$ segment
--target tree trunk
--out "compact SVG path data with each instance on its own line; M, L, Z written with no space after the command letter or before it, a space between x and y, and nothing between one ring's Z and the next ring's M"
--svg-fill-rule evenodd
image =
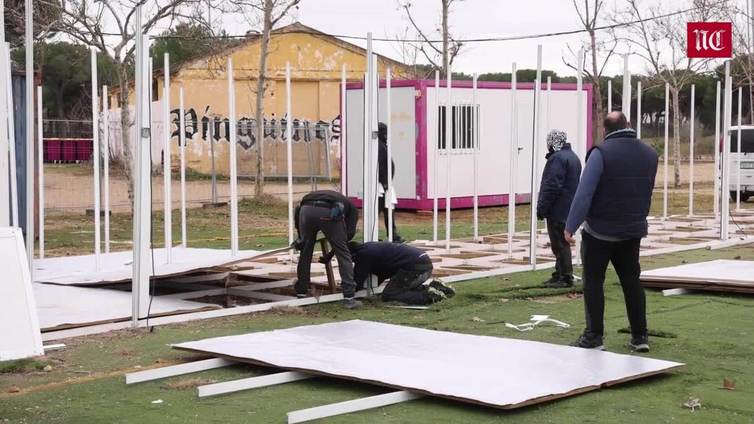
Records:
M264 181L263 162L264 151L263 147L264 141L264 104L267 60L272 22L272 14L274 5L272 0L265 0L264 19L263 34L260 49L260 56L259 69L257 81L256 116L257 169L255 185L255 196L258 197L264 193ZM289 116L285 119L294 119ZM287 134L288 137L292 137L292 134ZM236 146L231 147L236 149Z
M442 4L442 27L443 45L442 52L443 68L442 70L443 78L447 78L449 66L449 41L448 24L449 0L441 0Z
M601 141L604 135L602 126L603 108L601 94L601 90L599 78L599 71L597 63L597 49L595 32L593 29L589 31L592 55L592 63L593 105L593 128L591 129L593 136L593 140L597 142Z
M681 163L680 140L680 120L681 114L679 102L679 88L677 87L671 86L672 105L673 135L672 143L673 153L674 178L673 187L678 189L680 186L680 171Z
M121 136L123 153L122 156L122 167L127 180L127 184L129 204L133 215L134 185L134 175L135 171L133 168L134 164L130 136L130 131L131 123L129 107L129 85L128 65L124 62L119 62L117 66L118 70L118 81L120 88L121 128Z

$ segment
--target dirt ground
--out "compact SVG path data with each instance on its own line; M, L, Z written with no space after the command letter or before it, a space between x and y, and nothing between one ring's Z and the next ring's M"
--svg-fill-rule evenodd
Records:
M92 192L93 188L93 178L91 169L86 165L45 165L45 209L75 213L84 213L86 209L93 206ZM125 177L115 171L110 178L110 203L113 213L129 211L127 183ZM188 207L197 207L210 201L212 189L211 181L207 179L191 179L186 183L187 201ZM710 162L701 162L694 166L694 180L700 190L711 192L714 172L714 165ZM152 178L152 198L155 210L163 210L163 175L157 175ZM281 199L286 199L287 185L282 181L267 181L265 187L266 193ZM249 180L239 180L239 194L241 198L254 196L254 182ZM229 184L227 180L218 180L216 185L218 201L227 201L229 197ZM295 182L293 189L295 198L299 198L312 189L311 182ZM180 181L173 177L171 194L174 208L179 207L180 191ZM684 163L681 167L681 184L687 187L689 179L689 165ZM322 181L317 184L319 189L338 188L339 181ZM663 187L664 169L661 162L656 181L656 187ZM672 186L674 171L672 164L669 170L670 181Z

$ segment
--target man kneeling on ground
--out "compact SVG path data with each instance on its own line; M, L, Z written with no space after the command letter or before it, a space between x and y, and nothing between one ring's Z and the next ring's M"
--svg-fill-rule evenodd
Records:
M355 266L354 271L354 279L358 288L363 287L365 282L370 275L376 275L381 284L384 280L390 279L382 293L382 301L395 301L413 305L426 305L441 301L456 294L454 289L437 280L431 280L433 266L430 258L427 253L410 245L385 242L369 242L362 244L355 242L349 242L349 246Z

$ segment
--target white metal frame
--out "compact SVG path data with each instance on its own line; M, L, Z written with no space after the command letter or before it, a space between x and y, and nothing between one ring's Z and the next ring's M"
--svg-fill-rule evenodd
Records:
M668 219L668 187L669 169L668 165L669 129L669 117L670 119L669 110L669 84L665 83L665 99L664 122L664 147L663 158L664 170L663 193L663 219Z
M99 133L99 112L97 62L97 52L93 47L90 51L91 65L91 94L92 118L93 152L92 156L94 181L93 187L95 240L94 241L95 267L98 272L100 268L101 238L100 201L100 156ZM40 203L40 210L42 206Z
M290 246L294 241L294 219L293 196L292 169L292 113L291 74L290 63L286 62L286 125L286 134L287 138L286 143L287 174L288 206L288 241ZM290 250L290 258L292 264L293 250ZM344 97L345 99L345 84L344 87ZM340 132L344 135L344 130ZM344 175L346 173L340 172Z
M8 58L5 51L6 47L4 28L4 14L0 19L0 48L2 52L0 59L0 92L2 92L2 102L0 105L0 198L8 198L11 184L9 177L9 151L11 143L9 135L15 130L7 123L13 114L12 107L12 97L6 95L6 89L12 89L12 86L6 82L11 80L10 68L6 62ZM12 218L12 213L5 203L0 204L0 226L15 226L16 222ZM0 5L4 8L4 1L0 0Z
M38 215L38 228L39 239L38 246L40 259L44 259L45 243L45 233L44 229L45 213L44 179L43 142L43 90L42 86L38 86L36 91L37 97L37 159L39 212ZM98 182L95 178L95 186L98 186Z
M213 358L202 360L140 371L126 374L125 379L127 385L152 381L165 378L193 373L208 370L230 366L239 364L236 362L221 358Z
M539 170L538 147L540 141L541 109L541 87L542 65L542 46L538 44L537 51L537 66L534 97L534 111L532 143L531 195L530 206L531 204L530 219L530 241L529 248L530 264L536 270L537 242L537 237L538 225L537 214L538 186L537 181L539 177Z
M313 378L315 375L299 372L289 371L287 372L282 372L266 375L216 383L198 386L197 389L199 398L207 397L231 393L239 391L265 387L292 382Z
M740 211L741 207L741 177L742 173L740 169L741 155L742 117L742 102L743 94L742 87L738 87L737 121L737 153L735 167L737 169L736 176L736 211ZM725 187L726 190L729 190L729 187Z
M9 164L10 177L11 221L11 226L20 226L18 212L19 207L18 198L17 166L16 151L15 124L13 105L14 105L12 93L12 80L10 50L10 43L3 42L5 61L5 70L7 77L6 93L7 109L8 110L7 117Z
M435 169L439 166L440 148L439 140L440 141L439 133L440 115L439 111L440 109L440 83L439 70L435 70L435 89L434 114L436 117L436 122L433 129L434 137L434 158L433 187L433 242L436 246L438 242L438 204L439 188L438 173Z
M169 53L164 53L164 65L163 108L163 188L164 242L167 263L172 263L172 181L171 142L170 101L170 76Z
M612 111L612 80L608 78L607 85L607 113L611 113Z
M713 212L716 219L720 217L720 190L721 186L720 181L721 176L720 169L721 164L720 161L720 118L721 96L721 83L718 79L716 83L715 123L714 152L714 177Z
M694 216L694 160L695 162L694 151L695 138L694 134L695 128L695 84L691 84L690 112L689 125L690 125L689 132L689 197L688 216Z
M637 83L637 110L636 121L634 125L636 129L638 139L641 139L642 116L641 111L642 89L642 84L640 80Z
M104 243L105 253L110 253L110 205L109 160L109 103L108 86L103 84L102 91L102 116L103 138L102 142L103 154L103 179L102 183L104 188L103 193L104 229ZM45 205L42 201L40 206Z
M629 122L631 122L631 98L632 94L631 79L631 75L629 67L629 54L625 54L624 57L623 89L622 94L622 111L626 117Z
M31 130L34 119L33 99L34 97L34 57L33 14L33 4L32 0L25 0L25 80L26 118L27 127L26 136L26 223L26 242L27 258L29 262L29 270L33 282L33 270L35 230L34 218L35 178L34 165L34 134Z
M341 105L340 103L341 111L340 145L341 157L341 168L340 172L341 184L341 191L344 196L347 196L347 155L345 150L346 146L346 119L347 101L346 96L347 90L347 78L346 65L345 62L342 66L341 75Z
M477 135L479 130L479 119L477 107L477 95L478 75L474 72L472 80L472 97L471 118L474 130L472 133L473 165L474 170L473 175L473 241L479 241L479 234L478 223L479 219L478 208L478 156L479 148L478 143L479 139Z
M391 140L392 126L391 82L392 76L390 66L386 70L386 115L387 137L387 188L384 196L384 200L387 210L383 212L387 214L388 219L387 238L388 242L392 242L394 237L393 230L393 203L394 199L392 194L393 188L392 175L393 177L392 154L392 144Z
M519 149L518 146L518 122L517 99L517 65L514 61L512 64L511 85L511 104L510 147L508 205L507 240L507 249L509 258L513 259L513 240L515 235L516 221L516 181Z
M184 248L187 247L187 224L186 201L186 184L185 173L186 167L185 152L186 148L185 125L184 91L183 85L179 89L179 131L180 153L180 169L181 211L181 244Z
M394 404L408 401L424 397L424 395L407 391L396 391L388 393L357 399L310 408L294 411L287 413L287 420L288 424L302 423L349 413L382 407Z
M728 195L730 183L730 133L732 117L732 78L730 74L730 61L726 61L725 68L725 89L723 111L723 139L722 158L721 205L721 225L720 223L721 233L720 238L724 241L729 239L730 196Z
M238 255L239 245L238 210L237 164L237 131L236 108L233 67L232 57L228 57L227 67L228 83L229 120L230 130L229 138L230 176L230 197L231 225L231 252L232 256ZM259 140L260 154L263 140ZM261 122L257 125L263 125Z
M451 236L451 183L452 155L452 143L453 139L451 122L453 105L452 98L452 71L450 65L448 65L446 80L446 94L445 117L445 130L444 134L446 163L445 200L445 248L449 253L451 246L450 240Z

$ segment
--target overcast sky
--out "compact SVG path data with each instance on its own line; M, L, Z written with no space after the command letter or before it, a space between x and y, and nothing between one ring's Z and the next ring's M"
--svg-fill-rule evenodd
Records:
M571 0L457 0L453 6L450 21L452 34L458 39L517 36L576 30L582 27ZM403 33L410 25L397 0L302 0L299 8L288 21L295 20L329 34L363 36L371 30L374 37L391 38ZM543 45L543 68L554 70L561 75L575 75L575 71L565 65L563 59L567 58L572 64L573 58L568 49L569 44L575 51L587 40L583 34L512 41L478 42L465 44L452 70L468 73L510 72L512 63L516 62L519 69L536 67L536 49L538 44ZM441 22L440 0L412 0L414 17L430 39L442 38L435 30ZM692 0L644 0L640 3L648 7L660 4L663 12L687 9L692 5ZM398 60L403 60L396 42L375 42L375 51ZM623 74L623 58L615 54L606 67L604 75ZM632 73L647 73L647 66L636 56L632 56L630 64ZM248 28L248 24L226 22L228 32L244 34ZM623 1L607 0L603 11L610 13ZM619 45L615 52L621 54L628 51L628 45ZM365 41L348 39L353 43L365 47ZM745 8L746 0L733 0ZM420 54L418 63L427 63ZM600 24L610 23L604 18ZM597 32L604 35L608 36L607 32Z
M450 19L452 34L457 38L471 38L533 34L578 29L580 25L571 0L465 0L454 5ZM375 37L393 37L404 32L405 28L410 25L403 10L399 10L397 0L303 0L298 13L298 21L325 32L335 34L364 35L370 30ZM569 36L534 40L498 42L471 43L464 46L454 65L454 70L468 73L501 72L510 72L512 62L516 62L519 68L536 68L536 44L543 44L543 67L555 70L560 74L576 74L563 64L562 56L568 54L566 44L580 46L580 36ZM439 26L441 18L440 0L413 0L413 15L419 25L436 40L441 36L432 30ZM374 46L378 52L397 59L402 59L395 43L379 42ZM615 71L621 66L616 60ZM351 41L356 44L365 45L361 42Z

